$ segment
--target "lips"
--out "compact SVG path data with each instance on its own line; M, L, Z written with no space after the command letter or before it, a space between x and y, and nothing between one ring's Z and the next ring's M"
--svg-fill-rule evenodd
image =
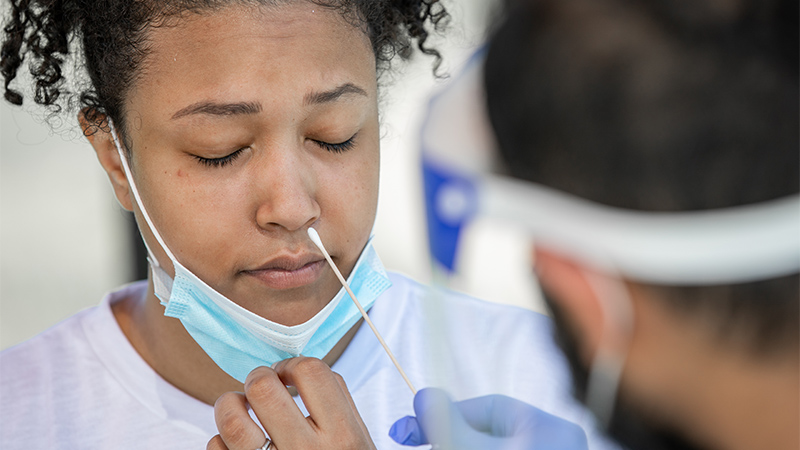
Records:
M245 274L254 278L260 282L273 289L280 290L290 289L304 286L313 283L318 279L324 268L325 260L320 256L309 254L295 257L279 257L271 260L267 263L258 268L244 271Z

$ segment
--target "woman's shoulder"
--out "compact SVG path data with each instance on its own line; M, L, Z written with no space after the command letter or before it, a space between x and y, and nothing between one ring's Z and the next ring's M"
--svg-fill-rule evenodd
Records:
M116 301L144 287L138 283L124 286L105 295L98 305L83 310L56 324L28 340L0 352L0 390L4 399L24 395L30 390L38 391L41 386L67 385L72 382L74 377L81 377L89 373L99 375L104 363L97 350L99 345L112 341L117 342L122 335L111 310L111 305Z
M187 404L196 405L196 400L177 403L172 400L177 394L139 357L120 329L110 308L114 303L146 288L146 284L135 283L120 288L106 295L98 306L81 311L29 340L0 352L0 441L12 448L101 448L110 425L115 427L116 442L127 448L166 448L149 445L148 440L161 439L167 442L193 442L199 446L210 437L185 424L177 427L163 418L164 410L179 405L182 412ZM179 436L182 441L169 441L169 436ZM209 408L200 405L193 408L202 412Z
M13 434L40 424L44 416L43 411L54 411L55 405L63 405L62 400L78 401L70 395L76 392L75 380L79 373L89 373L89 370L79 370L77 366L89 364L95 359L91 357L90 345L81 326L85 319L97 315L100 305L81 311L40 333L32 338L0 352L0 399L0 419L3 423L0 435L0 441L13 438Z
M9 371L22 376L24 371L34 370L44 367L54 360L62 358L78 350L84 340L81 325L84 319L97 314L100 306L95 306L83 310L63 320L29 339L8 348L0 352L0 373L4 377Z
M0 374L10 370L16 373L32 364L31 369L44 366L54 361L78 358L82 352L90 351L92 340L103 339L97 334L104 334L113 333L118 328L111 310L111 305L123 298L140 291L147 286L142 281L122 286L106 294L99 303L95 306L84 309L61 321L42 332L29 339L0 352Z

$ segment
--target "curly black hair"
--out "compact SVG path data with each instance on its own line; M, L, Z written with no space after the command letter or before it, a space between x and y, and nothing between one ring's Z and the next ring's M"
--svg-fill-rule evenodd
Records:
M33 81L33 100L56 113L77 103L93 127L104 127L110 117L124 129L124 118L121 113L123 100L148 53L147 32L154 27L166 25L187 12L197 13L219 9L231 3L277 4L282 0L10 0L11 10L5 26L0 62L0 69L5 81L5 99L15 105L23 104L23 94L10 86L26 58ZM414 41L423 54L434 57L434 72L438 71L442 58L437 50L426 45L430 33L446 25L450 15L438 0L307 0L324 7L334 9L356 25L363 28L371 41L379 75L389 68L391 60L396 56L407 59L414 53ZM74 92L66 86L65 66L71 51L88 73L88 82ZM94 132L88 129L84 133Z

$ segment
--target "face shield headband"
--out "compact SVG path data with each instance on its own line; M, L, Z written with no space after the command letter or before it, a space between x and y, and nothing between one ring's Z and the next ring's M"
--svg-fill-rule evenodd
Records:
M632 280L667 285L706 285L739 283L788 275L800 271L800 195L739 207L693 212L643 212L605 206L547 187L496 174L492 171L498 160L492 133L485 111L482 83L482 55L478 54L471 60L466 69L454 82L430 102L428 116L422 131L422 160L428 228L432 257L445 270L453 273L461 230L477 217L490 217L510 221L524 227L536 243L576 258L598 269L620 274Z
M463 229L478 217L501 219L522 226L536 244L583 262L589 267L611 277L597 277L588 272L590 284L601 305L606 328L590 371L586 402L603 426L607 426L614 409L618 386L628 349L625 336L614 336L612 330L630 334L634 320L630 295L623 279L666 285L707 285L740 283L789 275L800 271L800 195L740 207L694 212L643 212L605 206L544 186L500 175L494 168L499 167L495 141L486 113L482 77L483 53L479 52L468 62L464 71L431 100L421 133L422 167L430 249L435 268L451 276L456 270L456 258Z

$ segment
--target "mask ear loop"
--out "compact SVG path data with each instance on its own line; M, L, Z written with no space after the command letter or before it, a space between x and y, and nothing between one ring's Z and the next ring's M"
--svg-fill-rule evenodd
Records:
M586 277L600 304L603 317L603 328L600 344L589 372L586 397L587 407L595 414L601 427L605 430L609 427L617 399L620 381L625 362L629 351L634 322L633 303L628 286L619 278L603 276L593 272L584 272Z
M148 213L143 204L126 157L123 152L115 127L111 118L108 118L112 138L120 158L126 178L130 186L137 204L150 230L161 247L172 263L176 262L176 259L164 242L164 241L156 229ZM147 244L143 239L148 252L148 258L151 264L160 267L160 265Z

